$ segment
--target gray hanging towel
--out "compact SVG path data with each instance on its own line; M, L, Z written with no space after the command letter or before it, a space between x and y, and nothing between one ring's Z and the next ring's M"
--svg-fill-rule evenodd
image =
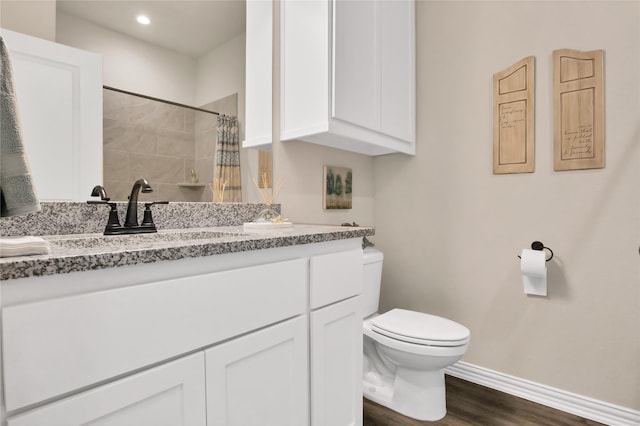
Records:
M8 52L4 41L0 35L0 217L20 215L40 211L40 206L23 143L23 139L17 102L13 80L12 70Z

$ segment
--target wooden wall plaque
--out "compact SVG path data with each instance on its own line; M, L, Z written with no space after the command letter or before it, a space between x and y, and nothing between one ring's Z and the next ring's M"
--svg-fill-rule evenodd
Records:
M603 50L584 52L566 49L553 51L553 90L554 112L554 171L599 168L604 167L604 127L603 104Z
M534 172L534 166L534 61L534 57L530 56L519 61L508 68L493 75L493 174Z

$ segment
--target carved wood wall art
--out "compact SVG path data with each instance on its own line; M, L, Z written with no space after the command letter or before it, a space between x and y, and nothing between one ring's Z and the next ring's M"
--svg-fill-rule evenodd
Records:
M493 75L493 174L534 172L534 109L535 59L531 55L519 61L508 68Z
M554 171L599 168L604 167L604 122L603 99L603 50L584 52L566 49L553 51L553 90L554 112Z

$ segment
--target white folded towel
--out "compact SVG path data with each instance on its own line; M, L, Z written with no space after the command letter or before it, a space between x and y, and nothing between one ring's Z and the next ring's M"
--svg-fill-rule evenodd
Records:
M7 257L20 256L50 254L50 246L49 242L40 237L26 236L24 237L8 237L0 238L0 257Z

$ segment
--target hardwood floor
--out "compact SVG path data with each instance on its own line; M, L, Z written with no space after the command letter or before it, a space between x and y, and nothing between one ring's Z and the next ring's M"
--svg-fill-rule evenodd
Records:
M459 379L446 375L447 399L447 415L441 420L433 422L420 421L406 417L387 408L363 398L363 425L368 426L418 426L435 425L452 426L481 425L500 426L507 425L530 426L554 426L601 425L601 423L585 419L526 400Z

